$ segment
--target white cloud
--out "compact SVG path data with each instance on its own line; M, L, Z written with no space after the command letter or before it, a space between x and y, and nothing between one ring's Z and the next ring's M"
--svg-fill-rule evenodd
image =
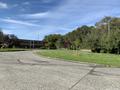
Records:
M13 34L12 30L10 30L2 29L3 33L6 34Z
M2 21L9 23L17 24L29 26L39 26L39 25L32 23L23 21L11 19L7 18L9 19L0 19Z
M4 9L8 8L8 5L6 3L0 2L0 9Z
M28 14L20 15L23 17L32 19L36 19L48 17L49 13L50 12L42 12L40 13Z

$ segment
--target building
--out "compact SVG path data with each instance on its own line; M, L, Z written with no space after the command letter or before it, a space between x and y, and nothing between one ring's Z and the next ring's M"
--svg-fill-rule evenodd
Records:
M44 42L43 41L35 40L30 40L22 39L18 39L19 43L19 46L17 47L24 48L43 48L44 44Z

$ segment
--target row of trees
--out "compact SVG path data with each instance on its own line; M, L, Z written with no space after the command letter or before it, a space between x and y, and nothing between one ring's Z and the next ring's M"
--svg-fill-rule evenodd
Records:
M100 52L98 53L102 52L107 53L107 52L112 53L120 53L120 18L114 17L106 17L104 18L95 24L95 26L87 26L85 25L78 28L73 31L68 33L64 35L56 34L54 34L46 36L45 37L43 41L45 42L45 48L52 49L63 48L72 49L76 49L85 48L90 49L94 52Z
M113 53L117 53L115 54L119 53L120 55L120 18L114 17L107 17L103 18L100 22L96 23L96 32L98 36L96 37L96 41L99 41L92 44L95 45L92 47L96 47L94 48L99 50L96 52L103 52L107 53L105 52Z
M92 35L92 31L95 31L96 30L95 27L91 26L90 27L85 25L81 27L80 27L73 31L66 34L67 35L53 34L46 36L45 37L43 41L45 42L45 47L49 49L55 49L64 48L71 49L75 50L73 49L87 48L91 48L91 44L93 40L91 36Z

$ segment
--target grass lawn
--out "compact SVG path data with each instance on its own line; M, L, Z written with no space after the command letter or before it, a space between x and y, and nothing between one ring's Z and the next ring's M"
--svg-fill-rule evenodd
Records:
M102 64L107 66L111 66L120 67L120 55L109 54L99 53L94 53L82 51L77 51L73 50L75 51L71 50L42 50L39 52L37 52L38 55L47 56L47 57L56 58L67 60L74 61L86 62L93 63Z
M10 52L21 51L25 51L29 49L27 49L15 48L3 48L5 49L0 49L0 52Z

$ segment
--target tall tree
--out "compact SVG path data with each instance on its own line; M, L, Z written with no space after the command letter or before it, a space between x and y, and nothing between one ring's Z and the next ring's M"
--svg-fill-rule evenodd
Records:
M1 29L0 32L0 42L3 42L4 36L4 35Z

